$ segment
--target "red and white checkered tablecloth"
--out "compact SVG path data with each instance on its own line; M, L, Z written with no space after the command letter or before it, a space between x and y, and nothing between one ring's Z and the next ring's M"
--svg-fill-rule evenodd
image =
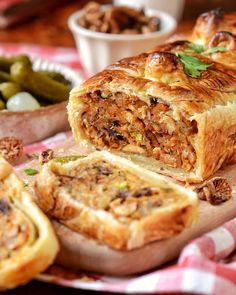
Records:
M126 278L118 278L96 275L94 280L89 281L79 280L81 276L86 275L84 272L79 274L77 279L71 279L59 277L51 274L43 274L38 277L42 280L76 288L104 291L127 293L145 293L156 294L166 292L184 292L202 294L236 295L236 218L218 228L189 243L182 251L176 264L170 267L166 267L141 275L134 276ZM39 57L63 64L81 71L82 67L76 50L71 48L61 48L41 47L29 45L0 44L0 54L13 54L26 53L33 57ZM39 152L48 148L53 148L61 144L67 139L71 137L71 132L57 134L51 138L24 147L24 153L31 153ZM87 274L89 278L92 274Z
M2 43L0 43L0 55L9 55L26 54L33 58L40 58L58 63L66 65L72 68L73 69L80 71L82 70L82 66L80 62L79 54L78 54L76 49L74 48L55 47L41 46L34 45L28 44L3 43Z

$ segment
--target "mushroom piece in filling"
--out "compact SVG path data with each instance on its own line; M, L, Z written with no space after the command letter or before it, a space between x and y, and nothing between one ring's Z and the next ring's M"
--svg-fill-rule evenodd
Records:
M0 196L0 265L3 260L11 258L12 255L14 255L14 251L18 250L26 245L30 243L30 239L33 238L32 234L34 230L32 231L30 220L16 207L11 204L9 197L5 196L4 197ZM0 194L1 196L1 191Z

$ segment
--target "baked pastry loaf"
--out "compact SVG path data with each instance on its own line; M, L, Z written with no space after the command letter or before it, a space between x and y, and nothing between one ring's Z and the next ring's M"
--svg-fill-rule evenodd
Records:
M59 249L58 243L52 227L49 221L32 200L30 195L25 191L23 182L19 180L13 171L12 167L1 156L0 161L0 291L12 288L25 283L34 278L39 273L46 269L54 260Z
M132 159L152 170L172 176L180 180L191 182L200 182L210 176L222 166L236 161L236 54L235 19L231 16L222 16L222 21L214 21L217 25L211 29L212 19L217 19L217 11L200 16L191 39L201 43L191 43L187 41L179 41L162 45L151 51L119 61L86 81L79 86L72 90L68 106L69 119L75 139L80 142L84 141L88 144L97 148L120 152ZM228 28L229 32L215 31Z
M102 152L95 152L84 158L64 163L53 160L44 165L41 172L36 178L35 189L37 196L37 203L46 214L75 231L90 237L113 248L118 249L128 250L142 246L146 243L171 237L181 232L193 221L197 211L197 199L195 193L169 181L165 177L144 169L125 159L104 151Z

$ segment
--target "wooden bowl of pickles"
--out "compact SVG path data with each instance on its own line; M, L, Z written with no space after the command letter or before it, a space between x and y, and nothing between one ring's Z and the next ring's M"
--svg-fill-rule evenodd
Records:
M24 144L40 141L57 133L69 130L70 128L68 122L66 108L70 90L82 81L79 74L65 66L44 60L39 59L31 60L29 56L25 55L19 55L10 57L0 56L0 138L7 136L13 136L22 140Z

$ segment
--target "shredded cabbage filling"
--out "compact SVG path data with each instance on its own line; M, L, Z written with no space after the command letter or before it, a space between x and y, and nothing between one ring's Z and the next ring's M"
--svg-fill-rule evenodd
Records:
M97 91L86 95L83 99L85 103L82 114L81 127L86 137L98 148L106 148L118 150L126 152L139 153L147 156L151 156L169 166L175 168L181 168L186 171L190 171L195 167L196 159L196 154L191 141L193 137L197 132L197 125L195 121L190 121L181 116L179 120L174 119L173 112L170 106L160 99L151 97L149 105L136 97L119 92L113 93Z

